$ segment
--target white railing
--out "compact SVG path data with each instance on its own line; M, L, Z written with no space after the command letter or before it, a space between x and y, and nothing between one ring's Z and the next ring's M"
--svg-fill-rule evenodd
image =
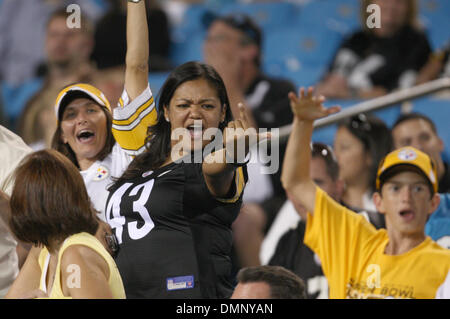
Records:
M373 111L388 107L400 103L443 90L450 89L450 77L446 77L412 87L404 89L373 99L362 102L346 108L337 113L318 120L314 122L314 127L317 128L333 124L345 118L361 113ZM290 133L292 125L290 124L280 128L279 133L280 140L286 140Z

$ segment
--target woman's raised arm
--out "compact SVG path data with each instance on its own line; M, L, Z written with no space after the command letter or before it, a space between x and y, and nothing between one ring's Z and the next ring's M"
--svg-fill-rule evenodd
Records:
M148 79L149 47L147 18L145 5L145 1L143 0L137 3L128 2L127 7L127 20L126 29L127 43L125 81L125 88L131 100L139 96L148 86Z

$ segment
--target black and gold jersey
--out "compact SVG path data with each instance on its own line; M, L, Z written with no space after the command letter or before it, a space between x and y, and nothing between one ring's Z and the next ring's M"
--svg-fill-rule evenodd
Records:
M232 244L231 225L239 213L243 192L247 178L246 167L237 168L234 182L227 198L218 200L211 195L204 180L201 163L172 163L153 171L148 171L131 181L116 185L111 191L106 207L106 219L113 229L118 240L120 248L116 260L125 287L127 298L225 298L230 296L232 291L230 252Z

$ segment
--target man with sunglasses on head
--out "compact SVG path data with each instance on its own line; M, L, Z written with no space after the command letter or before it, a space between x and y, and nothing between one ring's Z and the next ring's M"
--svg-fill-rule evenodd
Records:
M253 127L271 129L283 126L292 122L292 113L290 109L287 94L296 88L291 82L285 79L273 79L262 72L262 47L263 35L261 30L251 18L244 14L237 13L224 16L212 17L204 43L203 52L205 62L215 68L224 80L229 96L231 109L235 118L239 118L238 103L243 102L248 106L247 115ZM262 202L258 200L257 205L245 205L241 214L235 225L236 238L242 238L237 244L238 251L241 246L249 246L257 237L262 240L265 231L286 199L285 193L280 183L281 171L279 168L276 173L271 175L268 184L269 190L273 195ZM259 265L257 258L259 250L258 244L250 248L243 247L242 262L244 266ZM286 143L280 145L278 160L281 164L286 144ZM258 195L265 192L263 184L258 182ZM254 180L251 169L249 166L249 179Z
M430 238L426 236L424 231L427 218L439 205L440 198L437 192L437 177L435 164L428 155L412 147L404 147L391 152L380 162L373 199L378 211L386 216L386 229L377 230L363 217L340 205L326 194L310 177L309 172L311 152L308 146L311 139L314 120L339 112L339 107L334 106L327 109L323 105L325 98L313 96L313 87L306 90L301 88L298 96L293 93L289 94L292 109L295 116L283 166L282 181L291 198L304 206L308 212L305 235L305 242L319 257L330 288L330 298L408 298L421 299L445 296L442 292L448 289L445 283L450 275L450 251L441 247Z

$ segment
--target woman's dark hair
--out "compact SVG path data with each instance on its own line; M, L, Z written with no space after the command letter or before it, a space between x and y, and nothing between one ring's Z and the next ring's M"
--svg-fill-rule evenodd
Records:
M311 154L312 158L322 158L326 166L326 171L330 178L334 181L338 180L339 174L339 166L337 160L333 151L331 147L322 143L316 142L312 144L312 150Z
M113 119L110 111L96 102L87 95L80 92L76 92L71 94L70 99L67 99L64 104L66 106L72 101L77 98L88 98L95 102L101 109L104 113L106 117L106 130L107 134L105 144L104 146L97 155L97 160L102 160L111 153L113 147L116 142L112 132L112 123ZM62 135L62 130L61 125L62 121L58 119L57 127L55 132L52 138L51 147L66 156L79 170L80 168L76 155L68 143L64 143L61 137Z
M438 135L438 132L435 123L427 116L423 114L415 112L411 112L413 113L409 113L400 115L392 126L391 131L394 131L396 127L405 122L412 120L422 120L427 122L435 135Z
M158 98L157 109L157 122L154 126L149 126L145 143L146 147L146 151L135 158L121 177L117 180L115 184L119 184L125 180L133 179L141 174L144 170L153 170L161 166L170 154L171 150L171 124L164 119L164 108L169 106L170 101L178 87L186 82L200 79L204 79L215 88L222 107L226 107L226 111L225 120L219 124L219 129L223 130L232 119L229 100L225 86L222 79L212 66L198 62L188 62L181 65L172 71L161 88Z
M376 116L361 113L346 119L338 123L338 128L343 127L347 128L350 133L361 141L364 146L365 151L368 152L373 161L370 169L370 183L369 185L372 192L376 189L375 184L378 165L381 160L391 151L393 150L393 141L390 130L384 122Z
M24 242L47 246L56 241L61 241L74 234L85 232L95 235L98 226L98 222L90 201L84 182L78 170L65 156L54 150L49 149L32 153L25 157L15 171L15 182L10 201L11 213L9 223L12 231L17 238Z

